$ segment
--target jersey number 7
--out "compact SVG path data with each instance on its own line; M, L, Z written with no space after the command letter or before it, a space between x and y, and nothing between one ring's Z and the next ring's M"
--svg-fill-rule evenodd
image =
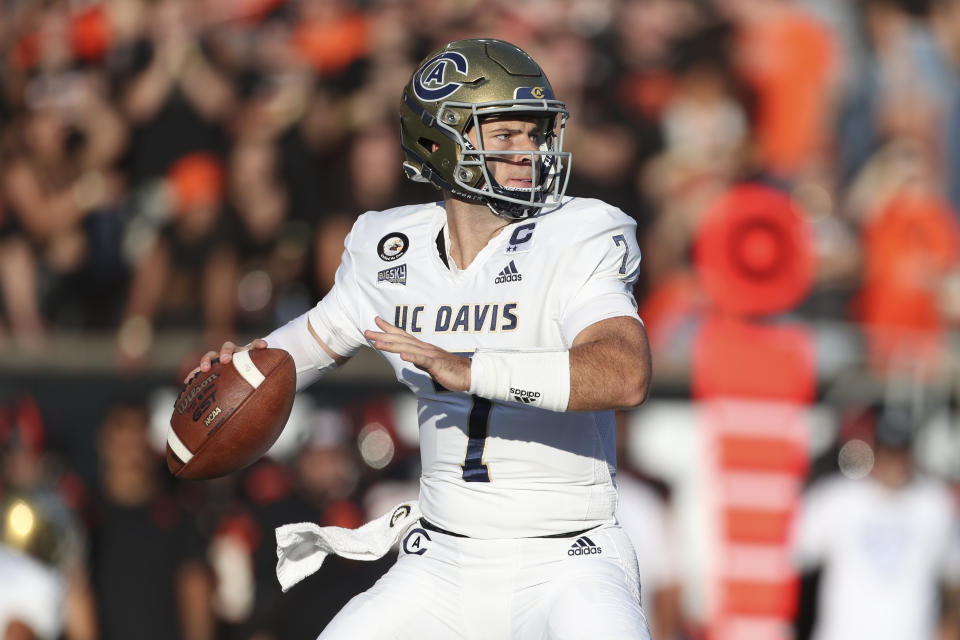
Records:
M621 234L612 236L614 243L617 246L623 245L624 249L624 253L619 271L619 274L626 274L626 267L629 254L629 247L625 235Z

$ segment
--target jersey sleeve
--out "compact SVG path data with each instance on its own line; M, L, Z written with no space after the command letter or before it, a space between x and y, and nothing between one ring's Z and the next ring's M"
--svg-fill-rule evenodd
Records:
M359 220L345 240L345 249L335 276L334 287L308 313L309 322L320 339L334 352L345 357L351 356L367 343L360 328L357 306L362 299L360 287L358 283L356 261L351 250L351 240L358 232Z
M636 237L636 223L618 210L611 210L601 224L595 226L588 236L567 249L563 266L560 270L560 286L567 291L566 300L560 311L560 321L564 336L571 342L585 328L599 321L612 317L627 316L639 319L633 288L639 276L640 252Z
M811 488L803 498L798 516L795 520L791 534L790 550L793 561L802 570L809 570L823 564L828 554L832 532L831 524L836 521L835 517L836 513L833 497L837 485L834 480L828 480Z

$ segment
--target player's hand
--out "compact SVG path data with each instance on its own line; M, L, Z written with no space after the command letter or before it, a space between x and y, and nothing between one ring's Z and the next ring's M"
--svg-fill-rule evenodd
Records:
M469 359L455 355L431 344L422 341L377 316L375 322L382 332L368 330L363 333L367 339L373 341L373 346L381 351L398 354L404 360L429 373L440 385L451 391L469 391L471 379Z
M248 350L252 348L259 349L263 349L267 347L266 341L258 338L246 346L238 347L232 342L228 341L223 344L218 352L213 350L209 351L202 356L199 366L193 369L184 379L184 384L188 383L191 378L199 372L206 372L210 370L213 358L218 358L221 363L226 364L231 361L233 353Z

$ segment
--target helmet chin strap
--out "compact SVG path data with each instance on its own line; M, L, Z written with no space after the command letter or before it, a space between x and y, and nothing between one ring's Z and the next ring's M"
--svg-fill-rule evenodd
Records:
M536 205L541 202L542 194L542 186L536 186L535 191L540 192L541 197L533 201L529 204L522 204L506 201L492 197L485 198L486 203L493 213L501 217L505 217L514 220L519 220L531 217L537 213L541 207ZM530 193L530 189L515 189L498 185L494 185L492 189L494 193L503 193L508 194L512 197L524 194L528 200Z

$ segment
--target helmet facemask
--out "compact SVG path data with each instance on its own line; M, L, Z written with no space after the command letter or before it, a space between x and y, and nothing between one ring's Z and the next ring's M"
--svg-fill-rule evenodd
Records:
M565 191L570 171L571 153L562 151L567 112L563 103L555 100L512 100L477 104L458 102L443 102L438 111L437 126L445 130L459 145L459 157L453 175L457 195L486 204L496 215L512 219L523 219L537 214L541 209L558 204ZM537 150L486 150L480 131L481 123L492 117L507 119L536 119L543 137ZM531 174L531 189L501 186L493 176L489 163L499 157L518 162L526 156ZM469 121L465 127L455 128L446 123L454 118L444 118L445 113L453 113L454 109L468 112ZM477 146L473 144L467 136L469 130L477 133Z

